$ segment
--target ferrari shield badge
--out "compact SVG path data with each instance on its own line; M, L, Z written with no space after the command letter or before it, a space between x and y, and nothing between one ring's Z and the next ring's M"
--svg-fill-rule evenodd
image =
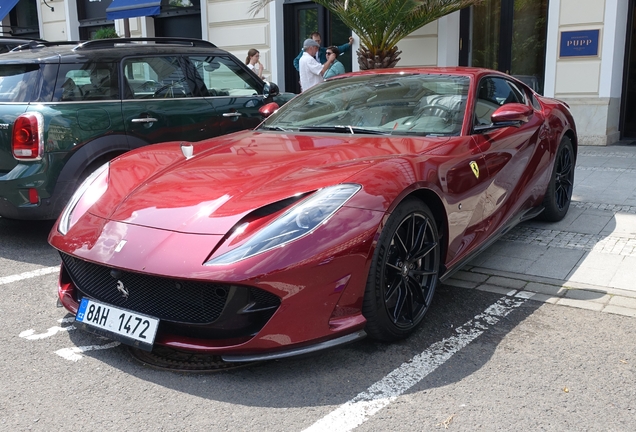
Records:
M472 160L469 164L476 178L479 178L479 168L477 162L473 161Z

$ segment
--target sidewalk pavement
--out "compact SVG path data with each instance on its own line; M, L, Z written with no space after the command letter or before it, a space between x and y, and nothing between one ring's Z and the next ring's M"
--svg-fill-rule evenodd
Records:
M470 288L527 298L538 301L636 317L636 146L621 142L607 147L583 146L579 148L575 174L575 182L571 206L566 217L558 223L528 221L519 225L448 280L444 284L466 288Z

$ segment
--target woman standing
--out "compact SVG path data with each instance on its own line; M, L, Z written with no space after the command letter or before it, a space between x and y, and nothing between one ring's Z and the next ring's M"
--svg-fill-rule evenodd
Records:
M324 72L323 78L326 79L345 73L345 69L343 64L336 59L339 55L339 50L337 46L329 46L326 50L326 55L328 59L333 57L334 61L328 70Z
M262 79L263 77L263 72L264 66L259 62L260 54L258 50L253 48L248 51L246 60L245 62L248 67L253 71Z

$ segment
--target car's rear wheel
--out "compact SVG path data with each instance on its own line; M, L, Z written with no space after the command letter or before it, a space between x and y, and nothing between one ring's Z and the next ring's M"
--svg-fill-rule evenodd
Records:
M564 136L557 150L553 171L550 180L543 202L544 210L539 216L540 219L547 221L554 222L562 220L567 213L570 205L573 188L575 163L575 157L572 142L567 136Z
M373 257L366 288L363 309L363 314L367 320L366 332L373 338L385 341L393 341L405 338L420 324L429 308L439 279L440 249L438 230L433 215L428 207L417 199L409 199L399 205L389 218L386 225L382 231Z

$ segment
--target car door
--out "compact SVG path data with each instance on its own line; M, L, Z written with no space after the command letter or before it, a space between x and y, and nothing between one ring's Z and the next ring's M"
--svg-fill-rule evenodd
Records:
M223 55L215 56L190 56L189 60L197 74L203 81L207 90L207 100L214 108L217 116L214 120L214 127L219 131L219 135L256 127L263 119L258 109L264 105L263 88L263 82L257 79L245 66L238 63L235 58Z
M536 174L548 149L545 143L547 126L542 111L534 109L529 121L516 127L505 127L481 133L473 133L472 137L484 155L489 177L489 185L485 195L484 218L488 233L496 231L510 220L515 215L536 205L536 200L540 191L532 186L541 181ZM473 116L473 125L491 124L490 117L497 108L508 103L519 103L532 106L523 89L513 81L500 76L485 76L478 84Z
M122 60L122 72L124 84L124 98L122 107L126 129L132 148L141 145L175 140L198 141L218 134L214 127L215 109L205 98L205 88L199 78L193 75L186 58L176 55L156 55L158 56L129 57Z

